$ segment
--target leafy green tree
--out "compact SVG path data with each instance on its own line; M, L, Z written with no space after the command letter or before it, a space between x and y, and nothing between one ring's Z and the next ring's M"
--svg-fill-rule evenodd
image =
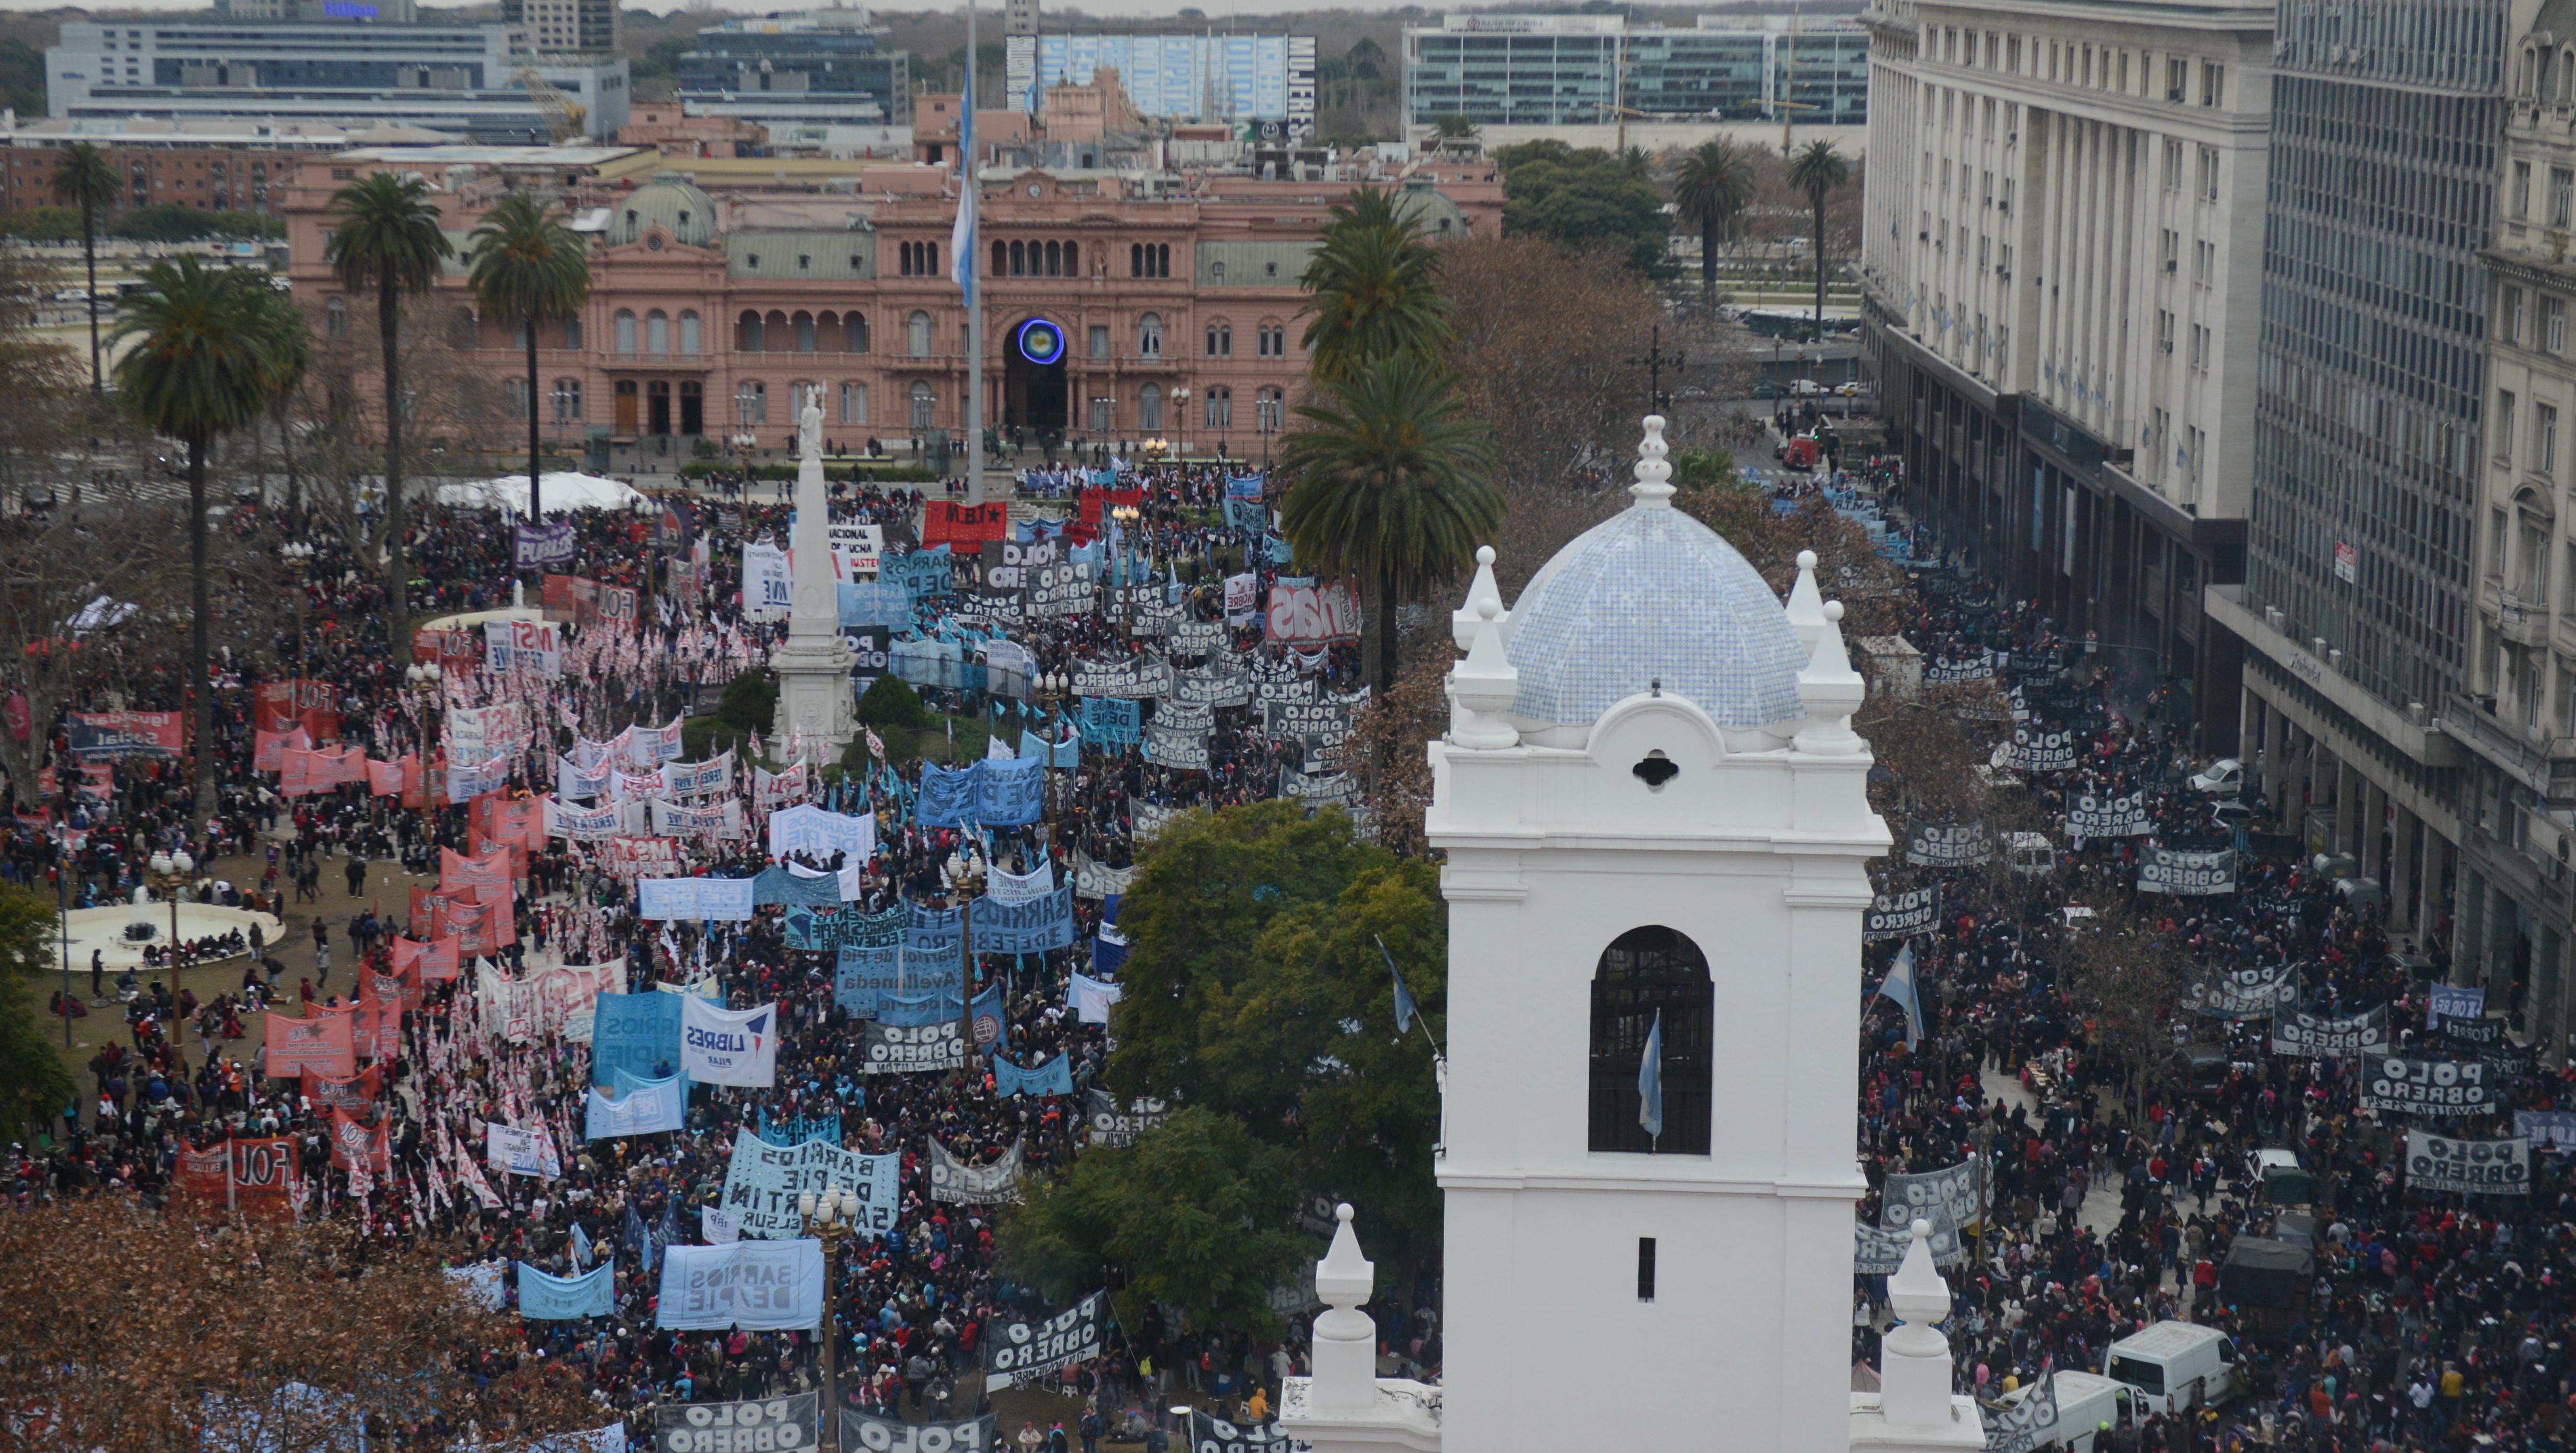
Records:
M1398 1033L1383 940L1437 1036L1445 1000L1446 916L1434 865L1396 857L1358 839L1348 818L1335 811L1308 818L1292 804L1270 802L1178 819L1143 859L1120 916L1132 950L1123 978L1130 990L1112 1014L1117 1048L1107 1070L1109 1081L1128 1094L1157 1096L1238 1118L1259 1139L1295 1150L1297 1183L1306 1195L1336 1195L1364 1205L1387 1254L1401 1261L1437 1250L1441 1209L1430 1171L1440 1107L1424 1030Z
M1544 236L1571 250L1605 246L1615 249L1639 275L1661 281L1674 273L1669 254L1670 225L1663 211L1663 197L1634 158L1624 158L1600 149L1574 150L1561 141L1544 139L1498 149L1492 154L1505 170L1505 233Z
M117 340L134 339L136 344L116 366L121 393L137 415L158 433L185 443L188 462L191 580L190 695L194 703L195 818L201 830L216 808L216 749L212 711L206 460L213 438L253 424L261 413L271 372L266 350L274 326L266 318L272 294L263 275L204 267L195 256L155 263L144 275L145 288L121 302Z
M81 237L81 219L77 209L55 206L37 206L0 215L0 234L37 242L67 242Z
M102 393L101 348L95 247L98 217L114 205L121 189L117 173L94 144L83 140L67 147L53 178L53 191L58 200L79 211L87 282L92 388L94 397Z
M1332 207L1332 217L1300 280L1311 320L1301 340L1310 353L1310 370L1317 383L1329 383L1352 375L1371 362L1401 355L1430 361L1443 355L1451 339L1450 303L1438 290L1436 259L1420 233L1418 220L1401 216L1391 193L1357 189Z
M58 1049L49 1041L35 998L51 970L59 974L60 960L54 936L56 905L52 899L12 886L0 885L0 1120L21 1134L50 1120L75 1098L79 1090Z
M1300 563L1327 577L1352 576L1376 586L1379 635L1377 690L1392 691L1395 674L1398 605L1463 569L1503 517L1504 499L1490 481L1492 450L1488 429L1465 416L1447 371L1406 354L1366 364L1294 410L1300 422L1281 445L1280 470L1287 483L1281 526Z
M1145 1307L1157 1303L1181 1308L1193 1328L1273 1336L1280 1324L1267 1299L1274 1288L1293 1282L1297 1262L1318 1255L1321 1247L1295 1227L1299 1200L1292 1152L1262 1141L1234 1118L1194 1106L1177 1110L1165 1125L1129 1148L1086 1150L1063 1176L1035 1185L1024 1202L1003 1212L998 1235L1006 1263L1060 1304L1113 1284L1122 1320L1133 1326Z
M469 239L471 284L484 310L497 318L519 320L525 349L530 521L541 521L538 332L541 324L574 315L586 299L591 282L586 242L567 225L564 214L528 192L509 194L489 210Z
M1850 179L1851 165L1828 139L1811 142L1789 164L1790 183L1807 193L1811 205L1814 231L1811 238L1815 271L1815 336L1819 342L1823 339L1822 317L1825 303L1827 270L1825 213L1827 196Z
M409 651L407 580L402 469L402 434L406 405L400 379L399 330L402 298L427 291L454 250L440 226L440 217L425 180L379 171L338 189L326 209L335 224L324 254L344 288L353 294L372 288L377 298L385 426L384 550L387 570L387 632L389 648L399 657Z
M1675 204L1681 221L1698 226L1701 236L1701 270L1705 303L1715 306L1717 244L1721 236L1731 229L1753 197L1754 181L1750 164L1741 151L1722 138L1710 138L1684 155L1676 175Z

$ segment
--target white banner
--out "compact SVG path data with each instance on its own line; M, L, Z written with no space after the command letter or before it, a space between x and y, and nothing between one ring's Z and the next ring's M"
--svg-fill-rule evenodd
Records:
M2407 1183L2410 1190L2516 1195L2530 1195L2530 1142L2522 1138L2489 1141L2455 1139L2423 1131L2407 1132Z
M665 1250L657 1307L657 1326L680 1330L812 1330L820 1325L824 1298L824 1260L820 1241L802 1238L783 1241L742 1241L723 1246L672 1245Z
M660 878L638 880L639 917L647 920L690 920L749 921L754 913L755 879Z
M740 800L725 800L718 808L702 810L679 807L658 797L647 802L652 835L668 837L710 835L722 840L739 840L745 836Z
M499 675L524 670L547 679L561 676L563 651L560 625L552 621L517 619L485 622L487 669Z
M671 797L696 797L725 792L731 788L733 778L734 752L729 749L715 758L696 764L666 763L661 770L665 790Z
M685 1100L680 1079L673 1077L636 1086L617 1099L609 1099L595 1086L588 1091L586 1106L586 1138L593 1139L678 1131L684 1127Z
M864 1155L818 1139L787 1146L770 1144L745 1129L738 1130L723 1191L723 1209L735 1218L742 1236L772 1239L794 1238L804 1233L797 1198L807 1190L819 1194L833 1186L848 1190L861 1201L852 1224L869 1233L882 1234L893 1229L898 1210L900 1155Z
M768 821L768 849L771 857L783 860L788 854L801 852L827 862L835 851L846 853L850 860L864 862L874 855L876 821L873 815L841 815L810 804L800 804L772 813Z
M517 1129L498 1122L486 1122L487 1162L494 1170L517 1175L535 1176L548 1181L561 1176L560 1156L550 1136L541 1131Z
M760 622L783 620L793 607L792 577L786 552L768 542L750 542L743 547L743 572L741 602L745 619Z
M775 1061L779 1040L774 1002L739 1011L727 1010L694 995L682 997L682 1039L681 1072L691 1080L702 1083L765 1088L775 1083Z

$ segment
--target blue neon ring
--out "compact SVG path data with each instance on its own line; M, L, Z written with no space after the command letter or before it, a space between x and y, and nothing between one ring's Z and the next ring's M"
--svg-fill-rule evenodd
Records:
M1045 318L1033 318L1022 322L1016 333L1015 342L1024 359L1041 366L1053 364L1061 360L1065 352L1065 340L1061 329Z

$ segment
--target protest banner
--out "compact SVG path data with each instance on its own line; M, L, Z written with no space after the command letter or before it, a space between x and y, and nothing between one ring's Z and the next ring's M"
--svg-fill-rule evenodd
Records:
M2527 1139L2481 1140L2453 1139L2417 1129L2407 1133L2406 1179L2409 1190L2516 1195L2530 1195L2530 1143Z
M743 545L740 604L745 619L757 622L769 622L785 619L793 603L792 577L786 552L775 545L762 541L750 541Z
M1946 826L1916 825L1909 834L1905 857L1909 864L1943 868L1977 866L1991 862L1994 848L1992 835L1983 821Z
M1945 1168L1917 1174L1889 1174L1882 1191L1881 1228L1904 1234L1918 1218L1930 1222L1935 1231L1963 1232L1983 1221L1978 1162L1972 1159Z
M587 1091L585 1139L596 1139L680 1131L685 1125L685 1088L677 1076L634 1083L615 1098L607 1097L595 1085ZM660 1000L667 996L635 995L636 1000Z
M561 1177L560 1156L550 1135L541 1130L520 1129L496 1121L486 1123L486 1161L494 1170L509 1174L531 1176L547 1181Z
M923 546L980 546L986 542L1007 540L1011 532L1008 503L1000 501L974 505L944 500L932 500L924 506L920 540Z
M837 1146L842 1140L842 1116L836 1109L833 1113L773 1118L765 1106L759 1110L755 1130L760 1139L774 1146L793 1146L817 1139ZM864 1105L864 1094L856 1087L844 1092L855 1109Z
M936 1072L963 1069L967 1058L966 1031L956 1019L949 1019L935 1024L907 1027L872 1021L861 1025L860 1036L862 1052L858 1072L864 1074Z
M2015 1403L1981 1407L1985 1438L1984 1453L2032 1453L2044 1445L2057 1445L2059 1410L2054 1371L2044 1375L2036 1388Z
M1276 1422L1262 1425L1239 1426L1194 1407L1190 1413L1188 1453L1303 1453L1306 1445L1289 1437Z
M789 906L785 915L784 938L789 947L814 952L832 952L847 946L876 947L901 942L908 917L907 906L900 903L876 915L862 912L854 903L827 909L801 904Z
M1357 593L1349 583L1337 582L1292 586L1283 582L1274 584L1269 593L1264 618L1264 638L1275 643L1308 647L1357 641L1361 627L1362 615Z
M2290 1007L2274 1011L2270 1043L2274 1053L2302 1056L2356 1056L2385 1055L2389 1044L2386 1011L2384 1007L2358 1014L2338 1016Z
M2295 965L2281 964L2213 971L2185 987L2183 1005L2193 1012L2227 1019L2262 1018L2294 1006L2299 997L2300 975Z
M934 1202L982 1205L1017 1200L1016 1186L1022 1169L1022 1143L1016 1140L1005 1154L989 1165L971 1166L957 1159L934 1136L929 1143L931 1196Z
M2483 985L2470 986L2438 984L2430 985L2425 1021L2428 1032L2439 1026L2443 1020L2455 1018L2477 1019L2484 1015L2486 990Z
M594 1085L613 1085L613 1071L623 1070L645 1081L674 1075L681 1060L681 996L640 992L603 995L595 1004L591 1055Z
M654 1409L654 1453L795 1453L820 1447L821 1395L813 1391L750 1401L667 1404Z
M754 911L754 879L690 878L673 877L638 880L638 918L652 920L749 921Z
M357 1074L353 1022L346 1015L318 1015L298 1020L273 1012L265 1017L266 1074L272 1078L293 1078L310 1072L329 1079L348 1080Z
M1887 1275L1896 1272L1912 1242L1910 1228L1896 1231L1864 1219L1855 1221L1854 1272L1863 1275ZM1928 1241L1935 1266L1957 1265L1965 1259L1966 1251L1964 1239L1955 1230L1945 1231L1936 1226Z
M519 1307L522 1317L531 1320L569 1320L587 1317L607 1317L614 1314L614 1264L604 1263L585 1274L572 1277L552 1276L521 1262L517 1263Z
M874 1018L880 997L900 991L903 976L901 963L903 951L899 945L875 946L844 945L838 949L834 978L834 1000L836 1007L853 1018Z
M846 1407L840 1411L840 1453L1010 1453L996 1433L997 1414L961 1421L908 1422Z
M2516 1111L2514 1118L2515 1135L2529 1140L2536 1146L2544 1146L2553 1150L2576 1149L2576 1111L2560 1110L2556 1111Z
M1207 730L1175 727L1158 720L1146 726L1144 741L1144 758L1156 765L1172 770L1203 771L1209 770L1211 734Z
M2032 726L2017 726L2014 731L2006 763L2014 770L2027 772L2060 771L2073 769L2078 755L2075 734L2070 731Z
M1078 696L1137 700L1166 697L1172 693L1174 672L1166 659L1150 654L1139 654L1109 661L1076 660L1073 689ZM1093 735L1087 728L1086 737Z
M2137 891L2181 896L2230 895L2237 891L2237 856L2233 848L2209 850L2176 850L2154 845L2140 864Z
M847 815L830 812L812 804L800 804L772 813L768 821L767 844L770 857L783 860L792 854L807 854L819 862L829 862L836 852L860 861L874 856L876 819L869 814Z
M726 1246L671 1245L664 1249L655 1325L673 1330L810 1330L819 1326L824 1302L822 1245L816 1239L802 1238L780 1241L742 1240Z
M1032 953L1071 947L1074 938L1073 889L1069 884L1037 898L1017 903L998 902L988 895L976 901L969 923L975 953Z
M1059 1053L1039 1065L1024 1068L998 1055L993 1058L992 1065L996 1098L1009 1098L1020 1095L1070 1095L1073 1088L1069 1058Z
M741 1235L757 1238L792 1238L805 1234L797 1197L836 1188L850 1192L861 1202L852 1224L866 1231L880 1235L893 1229L898 1208L900 1154L864 1155L823 1140L805 1140L789 1145L775 1144L738 1128L722 1193L722 1208L736 1218Z
M1168 1102L1138 1097L1122 1107L1117 1099L1095 1085L1086 1091L1086 1122L1089 1132L1089 1144L1096 1147L1121 1148L1133 1145L1139 1137L1161 1126L1169 1114Z
M910 904L903 923L900 941L908 974L918 974L928 967L959 965L963 951L963 908L932 909L919 904Z
M1035 1380L1050 1372L1097 1358L1103 1350L1106 1324L1110 1316L1105 1290L1089 1295L1065 1311L1040 1322L1013 1322L987 1334L985 1363L988 1385L997 1386Z
M1939 891L1937 885L1927 884L1892 894L1877 894L1864 918L1864 943L1900 939L1932 931L1938 920Z
M689 994L681 999L681 1070L692 1082L764 1088L774 1084L778 1037L774 1002L735 1012Z
M1141 740L1141 704L1139 700L1094 695L1084 697L1079 704L1081 740L1096 747L1132 746Z
M2383 1056L2365 1062L2359 1101L2361 1108L2438 1116L2486 1114L2492 1108L2484 1065L2474 1061L2462 1062Z
M72 755L84 759L142 757L177 758L184 750L186 729L184 713L174 711L69 712L65 729Z
M2069 803L2063 830L2069 838L2142 836L2152 831L2145 804L2145 794L2142 790L2123 796L2080 794Z

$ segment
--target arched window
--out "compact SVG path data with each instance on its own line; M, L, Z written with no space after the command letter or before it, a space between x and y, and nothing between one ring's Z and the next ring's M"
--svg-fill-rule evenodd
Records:
M1231 331L1230 324L1215 321L1206 327L1206 356L1213 358L1231 358Z
M997 239L990 244L991 264L988 275L997 277L1009 275L1009 244L1002 240Z
M1689 938L1667 927L1649 925L1622 934L1601 955L1592 986L1588 1148L1593 1151L1705 1155L1710 1153L1714 987L1705 955ZM1659 1075L1662 1105L1662 1134L1652 1137L1640 1123L1640 1077L1647 1039L1661 1016Z
M1285 357L1285 326L1274 323L1263 323L1258 330L1258 356L1265 358Z
M928 312L916 310L907 318L907 341L909 355L917 357L926 357L932 353L932 322Z
M744 310L738 318L736 351L747 352L761 352L764 347L764 331L761 316L754 310Z
M324 307L325 319L325 335L329 338L344 338L348 336L348 307L344 298L334 297L327 300Z
M577 316L568 316L562 320L562 347L567 350L578 351L583 347L583 327L581 319Z
M637 351L637 316L630 310L621 309L614 316L615 349L619 354L632 355ZM756 342L750 346L756 348Z
M1138 323L1138 353L1145 357L1159 357L1163 350L1163 325L1158 314L1149 312L1141 316Z
M1145 247L1141 244L1131 244L1131 277L1140 278L1147 276L1145 260Z
M934 426L935 394L930 384L925 381L914 381L909 390L909 427L916 431L928 430Z
M800 311L794 315L793 322L796 351L806 353L817 352L816 329L815 320L810 313Z
M1025 276L1029 273L1025 243L1015 240L1008 243L1008 272L1010 276Z
M764 336L773 351L783 351L792 347L793 338L787 316L783 311L772 310L764 317Z
M1231 399L1230 388L1220 386L1208 388L1204 395L1204 412L1205 426L1212 429L1231 428Z
M702 335L700 315L692 309L679 315L679 351L683 356L694 357L700 355L702 348Z
M864 354L870 352L870 342L868 325L864 315L854 311L846 317L846 351L855 354Z
M669 355L671 341L670 336L669 317L661 310L657 309L648 313L646 319L646 351L657 356Z
M577 378L560 378L555 381L550 394L555 423L581 422L583 418L582 381Z
M753 380L743 382L738 386L737 399L738 422L745 424L761 424L767 421L765 382Z
M1052 277L1064 276L1062 243L1051 241L1044 244L1045 256L1045 275Z
M1164 393L1160 386L1148 383L1142 387L1139 394L1139 427L1148 432L1160 431L1163 427L1163 411Z

